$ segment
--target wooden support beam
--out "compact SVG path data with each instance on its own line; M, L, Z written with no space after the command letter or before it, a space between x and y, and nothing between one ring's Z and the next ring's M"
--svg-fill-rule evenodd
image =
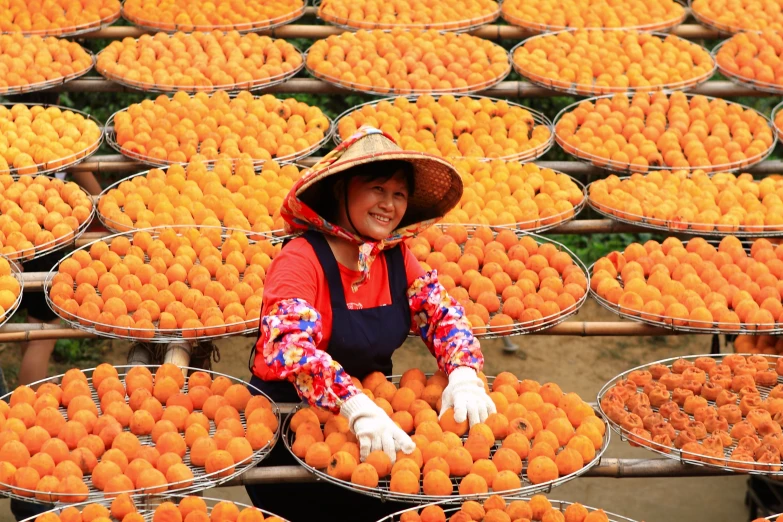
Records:
M127 176L152 168L117 154L108 155L94 156L82 163L71 168L68 172L79 172L88 171L98 175L102 174L123 175ZM597 168L587 163L578 161L535 161L541 167L554 169L577 178L583 179L591 176L602 178L608 175L609 171ZM769 160L760 163L744 171L759 175L766 175L783 173L783 160ZM320 157L308 157L298 163L304 166L312 166Z
M657 458L653 459L633 459L603 458L600 463L585 472L584 477L619 478L685 477L725 476L732 475L731 471L712 467L684 464L672 459ZM220 487L282 483L302 483L315 482L317 477L301 466L271 466L253 468L242 475L224 484Z
M636 322L590 322L568 321L548 329L537 332L534 335L581 336L647 336L678 335L678 332L663 328L659 328ZM61 326L36 323L12 323L0 328L0 342L25 342L31 340L70 338L97 338L95 334Z
M296 38L319 39L344 32L344 29L329 25L313 25L291 24L279 27L270 31L263 31L259 33L281 38ZM533 35L529 30L509 25L492 24L479 27L469 33L490 40L520 40ZM155 32L132 26L111 26L94 32L79 35L78 39L120 39L128 37L137 38L142 35ZM722 36L715 30L696 24L683 24L673 29L671 33L684 38L693 40L708 39L717 39ZM305 15L315 15L315 8L308 8Z
M278 94L344 94L352 91L312 78L300 78L292 78L286 82L273 86L258 92ZM512 98L540 98L564 95L552 90L537 86L525 81L505 81L480 93L485 96L507 99ZM129 88L101 77L88 77L73 80L55 87L51 91L62 92L143 92L138 90ZM691 93L722 98L744 96L769 97L768 93L748 88L729 81L721 80L707 82L689 91Z

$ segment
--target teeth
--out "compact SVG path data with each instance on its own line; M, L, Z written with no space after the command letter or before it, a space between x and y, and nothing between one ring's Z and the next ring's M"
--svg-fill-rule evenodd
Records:
M390 222L390 219L385 217L374 214L372 214L373 217L378 220L382 222L386 223Z

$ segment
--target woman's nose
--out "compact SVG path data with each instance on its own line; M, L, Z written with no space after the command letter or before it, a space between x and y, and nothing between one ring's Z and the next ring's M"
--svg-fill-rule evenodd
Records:
M380 204L381 208L388 209L393 209L393 196L391 195L387 195L383 197L382 197L380 201Z

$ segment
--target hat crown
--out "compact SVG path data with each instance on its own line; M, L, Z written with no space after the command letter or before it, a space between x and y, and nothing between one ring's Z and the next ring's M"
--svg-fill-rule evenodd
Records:
M402 150L395 142L379 132L367 135L356 141L347 147L340 158L329 167L333 168L346 162L352 161L360 157L365 158L369 156L391 152L401 152Z

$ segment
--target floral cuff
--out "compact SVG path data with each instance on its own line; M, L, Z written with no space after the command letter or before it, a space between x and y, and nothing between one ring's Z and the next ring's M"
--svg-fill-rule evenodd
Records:
M338 413L342 402L360 392L342 366L326 352L316 347L322 338L322 326L320 313L303 299L294 298L278 301L261 320L262 338L265 339L262 348L263 357L269 371L267 376L277 380L289 380L294 384L302 398L312 405Z
M437 271L434 270L416 279L407 291L412 318L412 329L414 333L420 335L432 354L436 357L439 368L447 374L459 367L470 367L479 372L483 366L484 360L478 340L474 337L464 309L445 289L438 281Z

